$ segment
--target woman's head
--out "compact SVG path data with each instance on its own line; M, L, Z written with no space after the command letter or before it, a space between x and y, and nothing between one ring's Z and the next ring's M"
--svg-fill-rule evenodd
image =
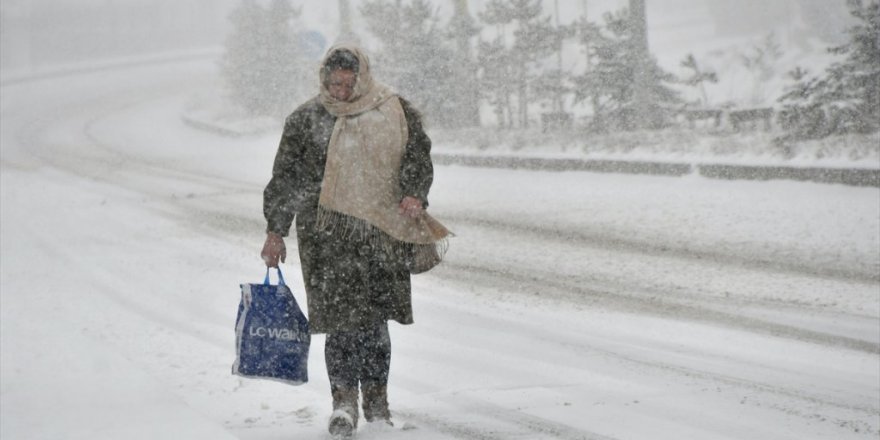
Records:
M327 58L322 68L322 76L324 81L324 85L332 98L341 101L349 101L354 95L354 90L357 83L359 68L360 68L357 56L353 53L344 49L334 50Z
M328 50L319 68L320 87L319 94L321 103L332 115L350 115L359 113L372 108L382 103L395 93L386 86L373 80L369 58L360 47L353 43L335 45Z

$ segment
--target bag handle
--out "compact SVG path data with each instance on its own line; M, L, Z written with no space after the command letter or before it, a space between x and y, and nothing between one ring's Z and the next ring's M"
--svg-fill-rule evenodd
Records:
M285 282L281 271L280 268L276 267L277 272L278 276L278 285L285 285ZM266 286L270 285L270 272L271 268L267 267L265 278L263 284Z

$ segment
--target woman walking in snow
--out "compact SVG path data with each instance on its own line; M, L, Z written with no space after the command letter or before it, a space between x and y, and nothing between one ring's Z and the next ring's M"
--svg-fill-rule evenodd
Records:
M358 400L362 397L363 417L369 422L392 423L387 397L391 350L387 321L392 319L402 324L413 324L410 275L434 266L443 254L448 231L426 214L427 198L434 174L430 155L431 141L423 130L421 118L411 105L372 77L367 56L355 45L337 45L329 50L320 68L320 94L299 107L287 118L274 164L272 178L264 192L264 214L268 224L262 256L268 267L276 267L287 258L284 242L295 216L297 240L308 305L311 333L326 333L325 356L334 410L329 422L329 431L336 436L349 436L356 431L359 417Z

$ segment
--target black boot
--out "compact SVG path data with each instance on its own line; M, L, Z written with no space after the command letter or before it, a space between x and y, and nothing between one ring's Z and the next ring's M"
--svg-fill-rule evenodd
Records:
M358 392L357 388L346 388L341 387L332 389L333 403L333 413L329 421L328 428L331 435L340 438L351 438L356 430L359 416L358 411Z
M362 385L363 399L363 405L364 417L367 422L383 422L393 427L387 396L387 385Z

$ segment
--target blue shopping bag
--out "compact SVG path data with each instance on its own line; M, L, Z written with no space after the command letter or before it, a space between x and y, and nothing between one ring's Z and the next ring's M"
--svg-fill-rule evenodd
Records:
M268 267L263 284L241 284L241 297L236 324L237 356L232 368L232 373L243 377L269 379L293 385L300 385L308 381L307 369L310 340L308 321L298 305L291 291L285 284L279 267L278 272L278 285L270 285Z

